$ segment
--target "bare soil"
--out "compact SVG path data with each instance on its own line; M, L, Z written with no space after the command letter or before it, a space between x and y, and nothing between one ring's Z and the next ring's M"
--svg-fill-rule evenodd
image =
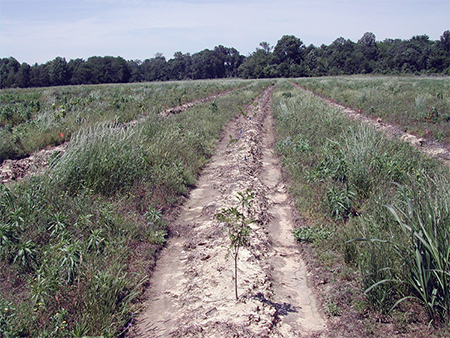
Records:
M307 271L292 233L294 225L292 219L293 207L282 180L280 168L277 158L273 153L274 142L270 99L273 87L268 89L247 116L242 115L229 124L214 156L203 172L189 199L180 210L178 217L170 226L172 236L162 252L153 275L148 293L148 299L134 329L134 337L294 337L318 334L326 329L326 323L311 289L308 285ZM234 298L233 261L225 258L229 241L223 225L215 219L215 214L221 210L235 205L237 192L244 192L249 187L255 194L250 215L254 220L248 246L240 252L238 266L238 283L239 301Z
M48 161L55 152L59 153L64 151L67 143L65 143L60 145L46 148L39 151L32 155L22 159L16 160L6 160L1 164L0 169L0 182L4 184L13 181L17 181L31 175L39 174L41 172L47 167Z

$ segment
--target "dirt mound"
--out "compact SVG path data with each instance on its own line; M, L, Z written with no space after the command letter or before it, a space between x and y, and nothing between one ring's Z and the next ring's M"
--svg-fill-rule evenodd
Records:
M48 161L54 153L59 153L64 151L66 144L64 144L54 147L50 147L41 150L32 155L22 159L18 160L5 160L2 164L0 168L0 179L1 183L7 183L12 181L16 181L28 176L38 174L47 167Z

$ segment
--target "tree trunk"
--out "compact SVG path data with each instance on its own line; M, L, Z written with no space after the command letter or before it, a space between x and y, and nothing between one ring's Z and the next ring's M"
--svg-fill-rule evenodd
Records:
M234 258L235 260L235 296L237 301L238 299L238 293L237 289L238 285L237 280L237 260L238 258L237 253Z

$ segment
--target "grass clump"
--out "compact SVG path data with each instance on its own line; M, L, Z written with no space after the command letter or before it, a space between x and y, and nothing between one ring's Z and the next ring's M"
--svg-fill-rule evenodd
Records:
M145 154L143 150L144 141L140 128L124 129L116 123L104 123L82 130L73 137L64 155L58 160L54 161L54 169L51 176L68 190L69 194L74 194L87 187L96 193L108 196L130 189L140 177L144 176L146 172Z

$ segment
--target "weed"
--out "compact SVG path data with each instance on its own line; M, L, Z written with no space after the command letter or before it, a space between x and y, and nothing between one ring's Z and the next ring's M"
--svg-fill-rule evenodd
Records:
M239 140L238 138L234 138L233 135L229 135L230 139L228 143L227 142L227 146L229 146L233 144L238 142Z
M327 229L319 227L314 227L303 226L296 228L294 231L294 236L296 240L307 243L312 243L318 240L325 240L331 235L331 231Z

